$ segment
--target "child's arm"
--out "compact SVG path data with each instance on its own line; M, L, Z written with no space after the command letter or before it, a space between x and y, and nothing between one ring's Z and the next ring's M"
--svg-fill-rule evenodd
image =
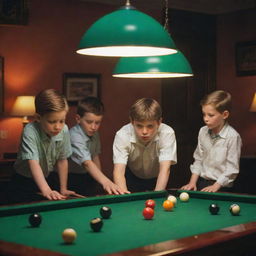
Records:
M114 181L121 189L127 193L131 193L128 190L126 182L125 173L126 165L124 164L116 163L115 165L114 163L113 177Z
M94 160L87 160L84 162L83 163L84 168L88 171L93 178L102 185L105 191L107 191L108 194L123 194L128 192L122 189L122 188L115 184L107 177L102 173L101 168L100 160L98 156L96 156L92 159Z
M170 171L171 161L162 161L160 162L159 173L156 184L155 191L164 190L166 187L169 179Z
M192 173L189 183L181 187L181 189L186 190L195 190L193 191L197 190L197 186L196 186L198 178L199 178L199 175L195 173Z
M67 198L56 191L51 189L48 184L44 176L41 168L37 160L28 160L28 163L33 177L43 196L50 200L62 200Z
M222 187L219 183L215 182L214 184L210 186L205 187L200 191L207 192L216 192Z
M67 159L59 159L56 164L58 172L60 184L60 191L62 195L67 196L84 197L78 194L73 191L67 189L68 171L68 163Z

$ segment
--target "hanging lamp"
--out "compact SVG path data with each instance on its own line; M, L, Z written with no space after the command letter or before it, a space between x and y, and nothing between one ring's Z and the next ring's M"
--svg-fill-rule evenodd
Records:
M193 76L193 73L189 63L182 53L179 51L175 54L162 56L142 57L124 57L120 58L115 68L113 73L113 77L128 78L163 78L182 77L186 77Z
M177 52L175 44L167 31L163 27L161 24L151 17L137 10L132 6L130 4L129 0L127 0L126 5L115 11L99 19L86 31L81 40L76 52L80 54L100 56L113 56L117 57L124 56L158 56L172 54Z
M187 77L194 76L190 65L186 58L182 53L183 52L178 51L177 53L169 55L162 56L144 57L124 57L120 58L114 69L112 77L127 78L168 78L183 77ZM166 5L165 8L165 23L164 27L168 32L168 0L165 0Z

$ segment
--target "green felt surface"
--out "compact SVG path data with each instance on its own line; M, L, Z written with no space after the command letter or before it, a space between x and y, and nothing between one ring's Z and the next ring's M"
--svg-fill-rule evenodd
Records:
M157 193L142 193L126 196L109 196L93 199L82 199L64 202L52 202L26 206L18 206L16 210L12 207L0 209L0 215L11 215L0 217L0 240L24 244L30 246L64 253L74 255L99 255L121 251L169 240L176 239L199 234L247 222L256 221L256 197L232 197L228 195L224 196L216 194L209 195L200 193L192 193L189 202L181 202L178 200L177 206L170 212L164 211L162 204L166 197L165 192ZM100 216L99 210L104 204L112 208L112 215L110 219L104 220L104 224L101 232L97 233L91 231L89 223L91 219ZM142 213L144 207L145 199L154 198L156 202L155 215L152 220L144 220ZM71 245L65 245L62 240L61 233L66 228L74 228L78 235L76 241ZM28 218L31 212L39 210L43 218L42 225L38 228L31 228L28 222ZM229 208L232 203L238 203L241 208L241 214L238 216L232 216L229 211ZM220 211L218 215L211 215L208 210L209 204L216 203L220 206ZM13 215L13 210L23 213ZM199 198L202 194L205 199ZM2 214L8 210L8 214Z

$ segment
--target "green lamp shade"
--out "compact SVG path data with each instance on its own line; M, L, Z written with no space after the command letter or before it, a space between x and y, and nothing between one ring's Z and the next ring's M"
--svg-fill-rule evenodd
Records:
M86 55L105 56L158 56L176 53L177 52L176 47L172 39L168 33L163 27L163 26L151 17L137 10L131 6L126 6L107 15L106 15L95 22L85 33L82 38L78 47L77 53Z
M186 77L193 76L192 70L189 63L185 57L179 50L176 54L167 55L163 56L143 57L124 57L120 58L115 68L113 73L113 77L132 78L163 78L182 77Z

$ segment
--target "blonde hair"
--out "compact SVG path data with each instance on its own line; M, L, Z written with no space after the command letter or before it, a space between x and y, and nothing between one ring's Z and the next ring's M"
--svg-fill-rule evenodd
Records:
M54 89L45 89L38 93L35 99L35 105L36 113L40 115L42 115L46 114L50 112L55 112L64 111L62 110L68 111L68 105L65 97L57 91Z
M133 121L154 121L154 120L158 121L160 120L162 116L162 112L161 108L159 104L156 100L149 98L144 98L137 100L132 106L130 109L130 119Z
M231 97L230 93L221 90L217 90L205 96L200 102L201 106L208 105L212 105L218 112L222 113L227 110L228 111L230 112L231 110Z

